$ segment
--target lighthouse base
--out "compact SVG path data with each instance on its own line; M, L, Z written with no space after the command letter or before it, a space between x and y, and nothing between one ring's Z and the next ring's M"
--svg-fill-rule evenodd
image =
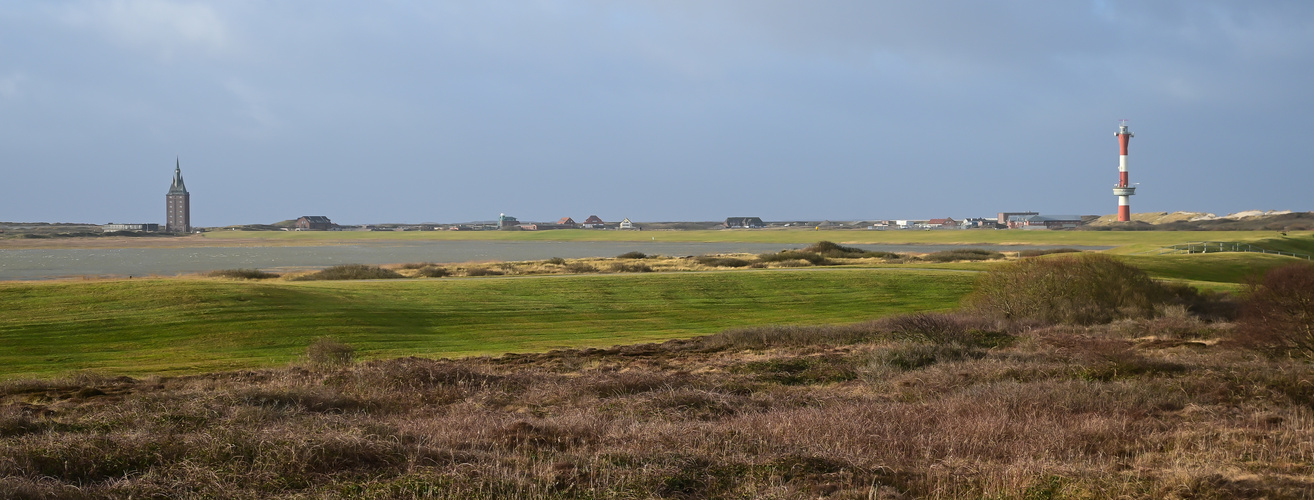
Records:
M1126 205L1120 205L1118 208L1118 221L1123 222L1131 221L1131 216L1130 207Z

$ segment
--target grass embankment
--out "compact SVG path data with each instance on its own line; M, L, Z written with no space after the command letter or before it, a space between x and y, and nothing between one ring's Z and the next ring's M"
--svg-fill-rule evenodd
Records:
M779 270L724 273L635 274L509 278L398 280L378 282L243 282L200 279L129 280L96 282L0 283L0 346L0 378L55 375L78 369L118 374L191 373L284 364L297 358L314 337L330 336L356 347L367 358L413 355L446 356L535 351L566 347L606 346L709 334L726 328L773 323L833 323L875 318L898 312L951 309L970 288L974 276L965 273L860 269L805 271Z

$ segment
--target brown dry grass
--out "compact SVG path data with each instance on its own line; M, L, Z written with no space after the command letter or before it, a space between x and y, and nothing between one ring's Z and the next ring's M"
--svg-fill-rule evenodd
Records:
M438 265L429 263L406 263L381 266L409 277L423 277L422 269L441 266L450 272L445 276L486 276L493 275L516 276L563 274L705 271L752 267L758 269L769 268L811 267L814 263L801 259L788 259L764 261L754 254L715 254L695 256L648 256L640 260L631 258L555 258L543 260L496 262L469 262ZM825 264L866 265L888 263L888 259L877 257L839 259ZM487 274L490 270L501 274Z
M1308 498L1314 485L1314 365L1304 361L1267 359L1217 341L1233 334L1228 324L1204 324L1175 310L1154 319L1132 319L1095 327L1026 325L952 315L822 327L775 327L659 344L457 360L403 359L170 378L106 378L89 375L54 381L15 381L0 385L0 491L13 498L271 498L561 498L582 497L645 498L964 498ZM914 364L891 362L918 355Z

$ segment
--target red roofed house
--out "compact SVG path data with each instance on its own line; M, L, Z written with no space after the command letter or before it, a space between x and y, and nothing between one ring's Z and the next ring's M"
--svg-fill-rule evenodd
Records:
M951 218L943 218L941 219L931 219L927 221L927 226L934 228L938 227L941 228L948 228L955 227L959 224Z
M582 227L591 228L600 228L604 227L605 223L602 219L595 215L590 215L581 225Z

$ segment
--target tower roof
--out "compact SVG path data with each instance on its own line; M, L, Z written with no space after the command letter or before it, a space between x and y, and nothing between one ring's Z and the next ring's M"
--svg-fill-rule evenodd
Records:
M174 176L171 187L168 194L187 194L187 193L181 173L180 168L180 160L176 160L175 176Z

